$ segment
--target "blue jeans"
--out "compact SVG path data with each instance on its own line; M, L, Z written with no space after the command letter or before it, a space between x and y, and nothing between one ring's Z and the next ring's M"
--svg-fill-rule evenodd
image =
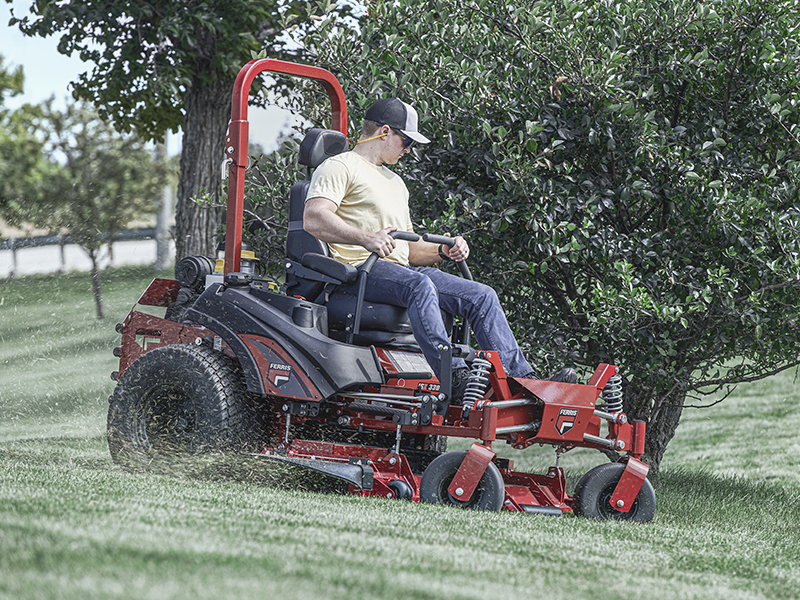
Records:
M424 355L437 377L441 376L441 360L437 348L439 344L450 344L440 310L467 320L481 349L497 351L508 375L520 377L529 373L533 370L523 355L514 337L496 293L491 287L443 272L434 267L407 267L383 260L377 260L367 280L365 296L366 301L406 307L414 336ZM345 288L340 288L340 292L357 295L358 285L352 285ZM464 359L454 359L453 368L465 367Z

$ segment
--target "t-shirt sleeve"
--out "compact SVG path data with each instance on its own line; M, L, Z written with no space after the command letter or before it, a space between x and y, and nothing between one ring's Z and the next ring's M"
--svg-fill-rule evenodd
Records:
M338 207L347 193L350 178L348 169L343 163L337 160L328 159L321 165L317 168L313 174L306 198L322 197L335 203Z

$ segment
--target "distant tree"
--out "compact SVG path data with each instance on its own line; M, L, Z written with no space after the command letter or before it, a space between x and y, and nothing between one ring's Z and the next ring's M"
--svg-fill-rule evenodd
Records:
M15 110L5 107L5 98L17 95L23 92L24 75L22 67L10 68L4 66L3 56L0 56L0 217L10 222L19 222L26 200L35 199L41 190L41 178L51 169L51 165L46 161L43 153L44 141L42 134L42 124L44 105L35 105L26 104Z
M111 119L120 131L136 130L145 140L159 140L166 131L183 127L183 143L176 209L176 243L178 258L193 254L214 255L214 236L222 220L222 211L216 207L222 195L221 164L224 158L224 139L230 114L232 85L239 70L256 53L263 50L271 58L290 56L282 33L287 23L297 17L308 3L301 0L232 0L223 3L210 0L154 1L91 0L82 2L37 1L30 6L32 15L10 19L25 35L60 35L59 51L66 54L78 51L82 59L96 64L91 72L83 73L73 85L74 97L95 103L103 118ZM349 13L350 6L329 3L317 12ZM191 201L201 195L213 201L200 205Z
M306 38L307 54L340 77L354 116L377 97L400 96L416 105L432 144L398 166L408 180L421 229L461 232L471 240L476 274L499 290L521 341L543 372L568 362L590 368L600 362L618 364L625 379L625 407L630 417L648 421L647 458L657 469L688 399L767 376L798 364L800 353L800 23L797 0L626 1L564 2L481 0L398 0L370 3L357 37L330 18Z
M64 111L49 111L45 114L48 127L46 149L55 162L41 180L41 191L36 202L27 202L19 217L51 231L68 232L72 238L88 255L92 264L91 275L98 319L104 316L98 261L102 247L106 244L110 247L120 232L133 220L155 212L157 199L165 183L166 173L154 161L153 154L136 135L120 135L88 105L71 105Z
M16 127L10 117L11 111L5 107L5 99L22 93L24 77L22 67L11 68L6 66L4 58L0 55L0 216L9 203L9 191L13 181L12 175L20 161L26 154L18 147Z

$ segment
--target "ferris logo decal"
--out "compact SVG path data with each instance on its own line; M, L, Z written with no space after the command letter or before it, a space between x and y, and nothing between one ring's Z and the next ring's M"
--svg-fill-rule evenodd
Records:
M563 436L574 427L578 413L577 409L573 409L561 408L556 421L556 428L560 436Z
M290 380L291 368L290 366L280 363L271 363L270 365L269 380L277 387L279 387Z

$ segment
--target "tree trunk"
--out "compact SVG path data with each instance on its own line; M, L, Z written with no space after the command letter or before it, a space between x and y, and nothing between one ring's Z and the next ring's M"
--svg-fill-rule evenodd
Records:
M102 302L102 294L96 252L87 250L92 264L92 269L91 273L95 302L96 304L97 316L100 320L104 318L104 312Z
M646 387L640 387L631 383L624 387L624 408L629 420L643 420L647 423L644 459L650 467L652 474L657 474L666 449L677 429L685 400L686 393L677 389L665 397L658 396L655 391Z
M224 144L230 113L231 96L234 79L218 75L210 81L195 77L186 95L184 127L176 208L176 260L193 255L215 256L215 236L224 221L225 209L193 203L192 199L205 193L214 204L224 203L221 179L221 166L224 159Z

